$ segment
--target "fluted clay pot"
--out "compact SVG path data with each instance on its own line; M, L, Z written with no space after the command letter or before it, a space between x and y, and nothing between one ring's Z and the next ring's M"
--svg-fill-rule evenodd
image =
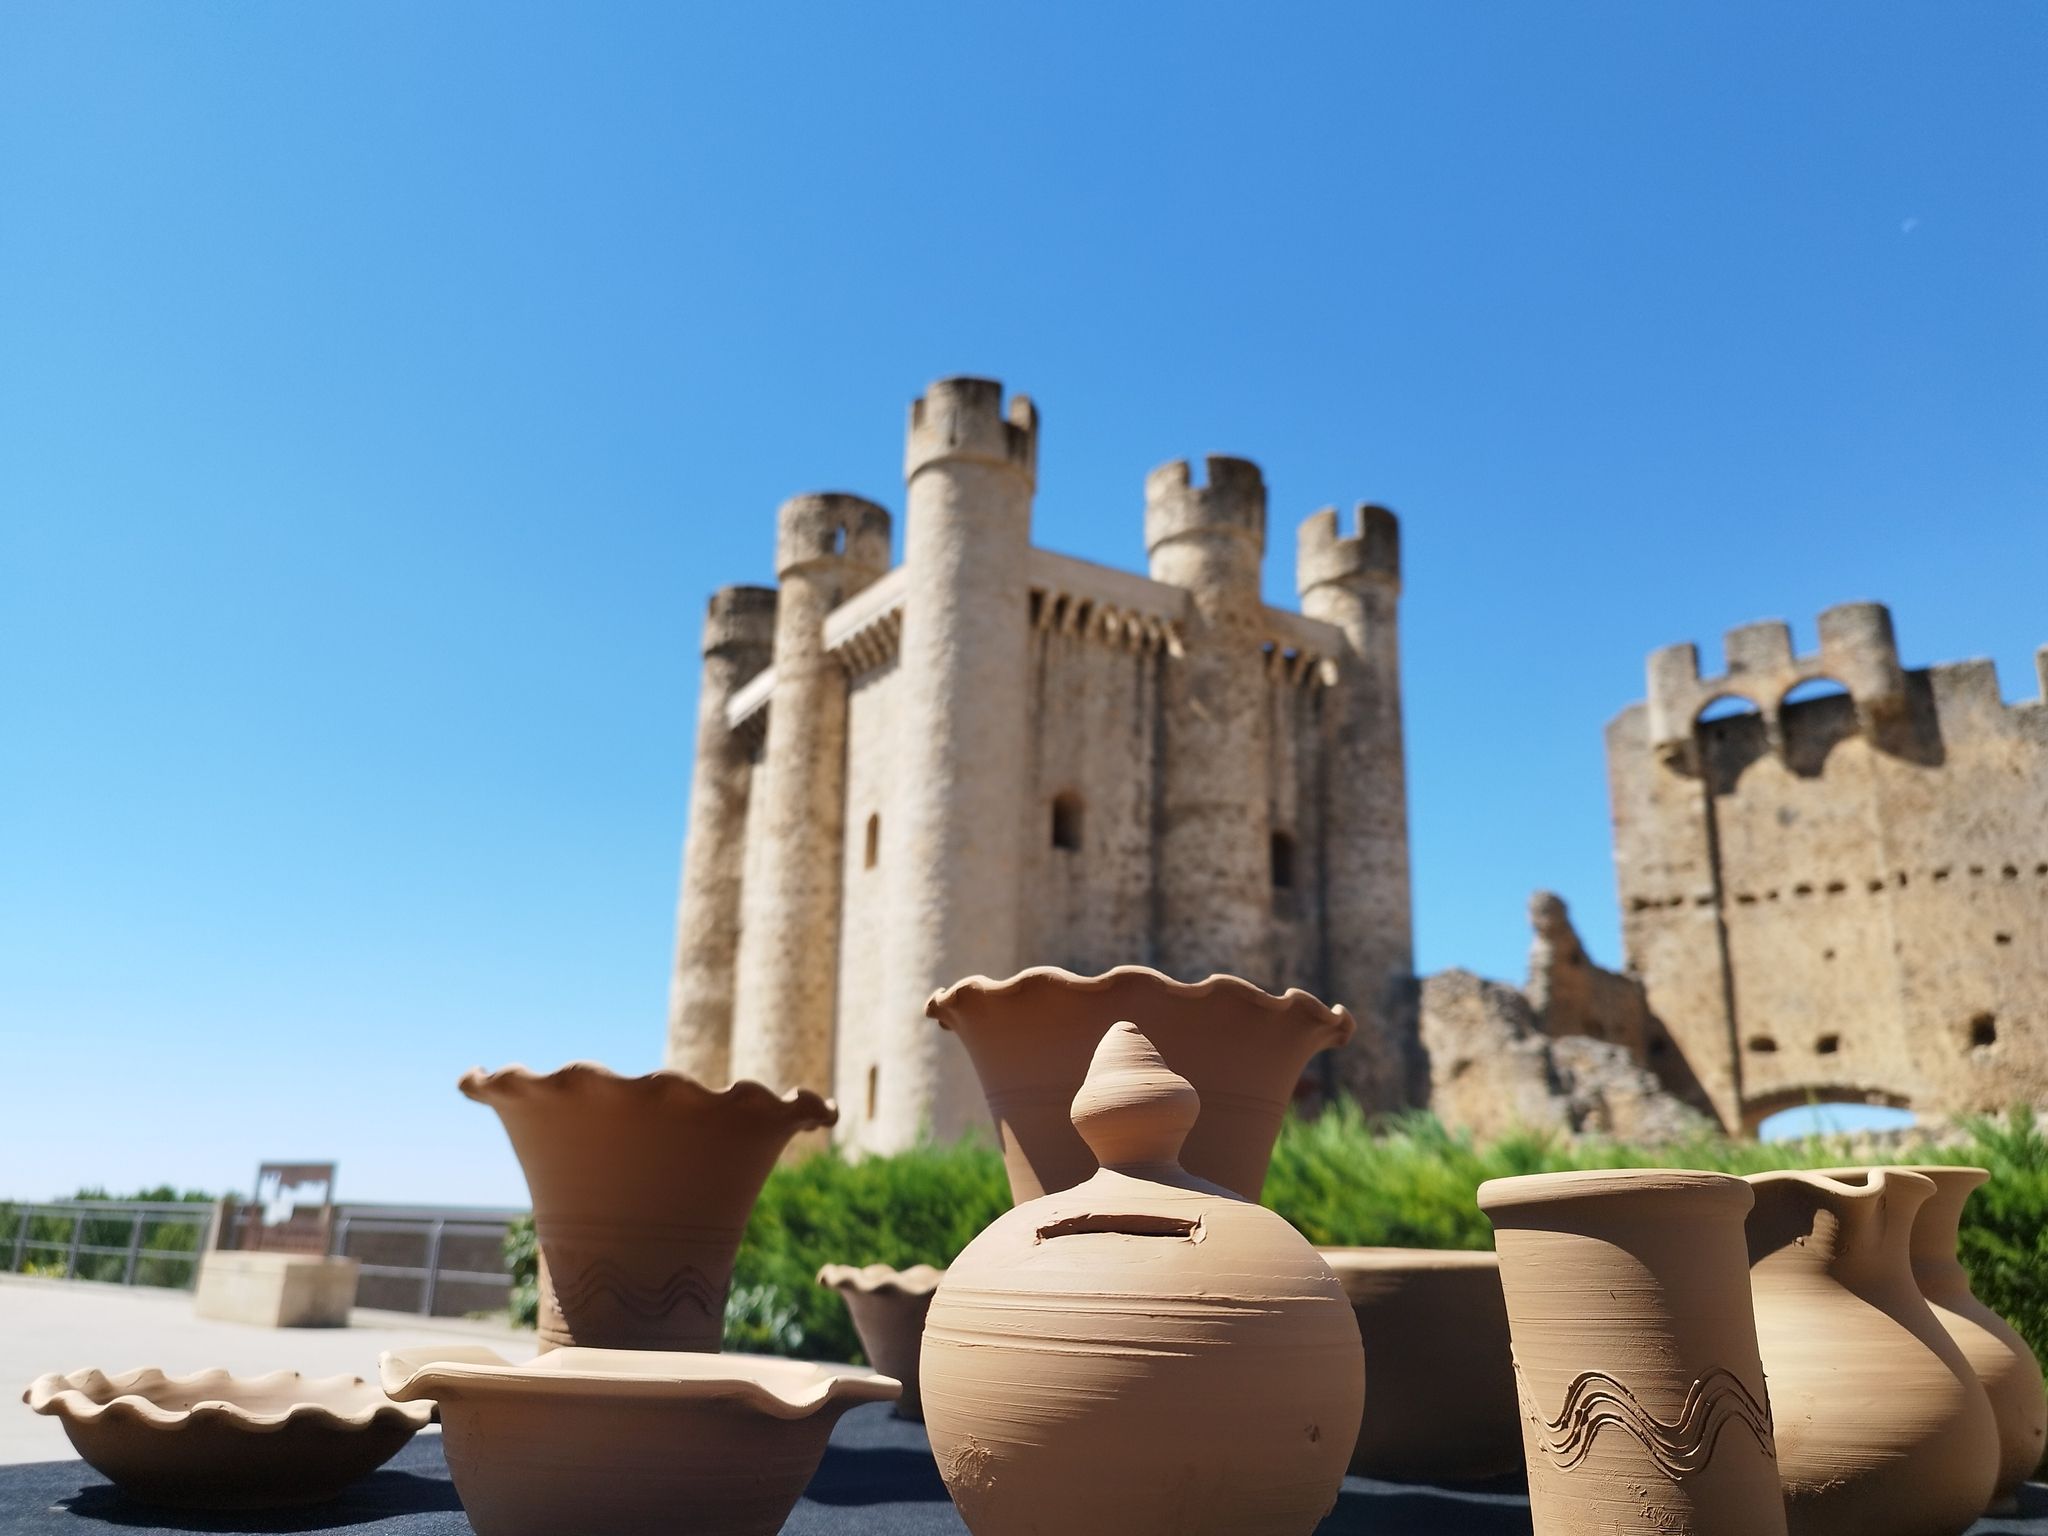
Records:
M866 1266L826 1265L818 1273L816 1282L841 1293L867 1356L876 1369L902 1383L902 1393L895 1407L896 1416L917 1422L923 1419L918 1370L922 1334L932 1296L945 1271L922 1264L899 1270L881 1263Z
M1514 1471L1522 1465L1521 1425L1498 1257L1494 1253L1366 1247L1317 1250L1340 1280L1358 1322L1370 1383L1350 1472L1374 1478L1436 1482L1480 1480Z
M1932 1179L1936 1189L1914 1219L1909 1248L1915 1282L1939 1321L1964 1354L1986 1392L1999 1431L2000 1466L1990 1511L2002 1514L2016 1508L2016 1491L2041 1462L2048 1425L2048 1405L2041 1368L2030 1347L2005 1320L1975 1297L1957 1253L1960 1219L1969 1195L1992 1176L1983 1168L1918 1164L1909 1170Z
M1071 1114L1102 1169L1078 1187L1015 1206L976 1237L946 1271L929 1312L922 1351L923 1404L933 1452L947 1486L973 1536L1307 1536L1336 1501L1361 1415L1364 1369L1357 1327L1336 1277L1284 1219L1185 1172L1176 1158L1201 1109L1198 1095L1128 1021L1104 1036Z
M792 1136L836 1122L837 1107L806 1089L779 1096L762 1084L744 1081L718 1092L672 1070L626 1079L592 1063L573 1063L545 1076L515 1065L490 1074L475 1068L458 1083L463 1094L494 1109L505 1126L529 1186L540 1253L538 1330L542 1349L577 1345L601 1348L718 1351L731 1272L748 1217L768 1174Z
M1743 1220L1753 1197L1742 1180L1718 1174L1677 1170L1621 1170L1548 1174L1492 1180L1480 1186L1478 1200L1493 1222L1513 1343L1534 1527L1539 1536L1608 1536L1617 1532L1683 1533L1687 1536L1783 1536L1786 1526L1772 1446L1771 1418L1750 1303Z
M1747 1225L1759 1343L1769 1382L1790 1531L1796 1536L1956 1536L1976 1520L1991 1499L1998 1471L1998 1431L1983 1386L1917 1289L1909 1258L1914 1219L1935 1190L1931 1179L1899 1168L1838 1173L1778 1172L1750 1176L1757 1201Z
M1182 983L1146 966L1125 966L1088 978L1049 966L1026 970L1003 982L974 976L932 994L926 1011L965 1043L998 1129L1013 1198L1020 1203L1079 1184L1096 1170L1096 1163L1068 1114L1104 1032L1121 1020L1136 1023L1174 1072L1193 1085L1204 1106L1180 1159L1187 1172L1256 1201L1282 1121L1310 1057L1349 1042L1355 1026L1352 1016L1297 989L1275 996L1238 977L1217 974L1199 983Z
M849 1408L896 1397L896 1381L856 1367L740 1354L563 1348L517 1364L480 1347L423 1347L383 1355L380 1376L394 1400L438 1405L448 1468L475 1536L776 1536L821 1462L833 1426Z

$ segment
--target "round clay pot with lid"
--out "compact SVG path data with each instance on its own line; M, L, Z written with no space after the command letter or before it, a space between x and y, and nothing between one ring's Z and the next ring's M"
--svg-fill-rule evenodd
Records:
M1957 1536L1975 1522L1991 1498L1998 1472L1998 1431L1987 1397L1965 1357L1921 1296L1911 1268L1910 1238L1918 1213L1934 1193L1933 1180L1901 1168L1836 1172L1772 1172L1749 1176L1757 1200L1747 1228L1759 1344L1769 1380L1789 1526L1793 1536Z
M672 1070L627 1079L593 1063L573 1063L544 1076L517 1065L490 1073L474 1068L459 1081L461 1092L498 1112L530 1188L539 1253L539 1345L716 1352L721 1348L725 1300L745 1225L769 1173L793 1136L837 1122L836 1106L807 1089L779 1095L758 1082L743 1081L718 1091Z
M941 1474L973 1536L1307 1536L1335 1503L1361 1418L1365 1371L1357 1326L1336 1276L1283 1218L1185 1172L1176 1157L1201 1108L1199 1096L1132 1023L1119 1023L1103 1037L1070 1114L1102 1168L1080 1186L1018 1205L979 1234L946 1271L927 1316L921 1366L925 1420Z
M1972 1192L1991 1179L1986 1169L1951 1165L1913 1165L1907 1170L1931 1179L1936 1189L1914 1218L1909 1247L1914 1279L1935 1316L1964 1354L1985 1390L1999 1431L2001 1464L1989 1512L2008 1513L2017 1507L2016 1491L2041 1462L2048 1425L2048 1405L2041 1368L2030 1347L2004 1319L1975 1297L1957 1253L1961 1215Z
M1255 1201L1259 1197L1275 1141L1304 1069L1313 1055L1348 1043L1356 1025L1350 1013L1295 988L1276 996L1239 977L1218 974L1196 983L1179 982L1151 968L1132 965L1085 977L1053 967L1032 968L1003 981L975 976L933 993L925 1011L965 1043L999 1134L1013 1197L1019 1203L1082 1183L1098 1166L1068 1113L1098 1044L1113 1024L1132 1021L1159 1052L1169 1069L1191 1083L1201 1098L1202 1116L1188 1135L1179 1163L1188 1173Z
M1350 1470L1354 1475L1406 1481L1477 1481L1519 1470L1523 1451L1508 1322L1497 1255L1492 1252L1361 1247L1317 1250L1337 1276L1353 1308L1371 1381Z
M1543 1174L1493 1180L1481 1185L1477 1200L1493 1222L1513 1345L1534 1528L1542 1536L1610 1536L1617 1532L1683 1533L1687 1536L1781 1536L1787 1528L1772 1447L1771 1417L1750 1303L1743 1220L1753 1197L1742 1180L1714 1173L1650 1169Z

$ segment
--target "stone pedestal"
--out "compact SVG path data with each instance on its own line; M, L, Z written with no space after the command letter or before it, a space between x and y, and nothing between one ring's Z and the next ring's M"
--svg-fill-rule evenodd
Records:
M202 1317L269 1327L346 1327L356 1294L359 1260L315 1255L266 1252L212 1251L203 1258L194 1299L195 1313Z

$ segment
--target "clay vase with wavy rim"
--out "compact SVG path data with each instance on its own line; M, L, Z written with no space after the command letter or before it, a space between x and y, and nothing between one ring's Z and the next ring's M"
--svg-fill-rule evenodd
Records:
M2041 1462L2048 1428L2048 1405L2041 1368L2030 1347L2005 1320L1975 1297L1957 1252L1961 1215L1971 1193L1992 1177L1986 1169L1952 1165L1914 1165L1908 1170L1931 1179L1936 1189L1914 1219L1909 1248L1914 1281L1940 1323L1962 1351L1985 1389L2000 1436L2000 1469L1989 1512L2006 1514L2017 1508L2016 1491Z
M430 1399L439 1407L448 1467L475 1536L772 1536L781 1529L822 1459L833 1426L849 1407L896 1397L896 1381L856 1367L738 1354L564 1348L516 1365L483 1348L426 1348L384 1354L379 1370L386 1389L399 1401Z
M835 1124L837 1107L807 1089L779 1095L758 1082L743 1081L717 1092L673 1070L627 1079L592 1063L573 1063L544 1076L515 1065L490 1074L475 1068L459 1080L462 1093L498 1112L529 1184L540 1256L538 1332L542 1349L572 1346L668 1350L719 1351L731 1272L750 1212L784 1147L800 1132Z
M1607 1536L1616 1532L1682 1533L1686 1536L1783 1536L1786 1527L1749 1288L1743 1221L1753 1196L1742 1180L1720 1174L1662 1169L1555 1173L1490 1180L1477 1195L1494 1226L1514 1354L1534 1528L1540 1536Z
M1988 1400L1960 1348L1942 1327L1916 1287L1910 1260L1911 1229L1935 1185L1921 1174L1889 1169L1762 1173L1748 1177L1757 1201L1746 1225L1759 1343L1769 1382L1790 1531L1796 1536L1957 1536L1976 1520L1990 1501L1998 1470L1998 1431Z
M1102 1168L1078 1187L1015 1206L977 1236L946 1271L927 1316L921 1365L925 1418L940 1473L973 1536L1110 1536L1307 1536L1336 1502L1360 1418L1365 1374L1356 1323L1334 1274L1283 1218L1185 1172L1176 1158L1201 1109L1198 1094L1127 1021L1106 1033L1072 1105L1072 1120Z
M432 1416L432 1403L399 1403L355 1375L310 1380L291 1370L243 1379L221 1368L175 1378L152 1366L112 1376L91 1369L39 1377L22 1396L32 1411L58 1417L78 1454L133 1499L173 1508L240 1512L321 1503L392 1458Z
M1132 965L1087 978L1051 966L1029 969L1003 981L974 976L932 994L926 1012L965 1043L997 1127L1014 1200L1019 1203L1082 1183L1098 1166L1068 1114L1098 1044L1112 1025L1128 1020L1144 1031L1172 1071L1193 1085L1204 1107L1180 1157L1185 1171L1255 1201L1261 1192L1273 1146L1304 1068L1316 1053L1348 1043L1356 1026L1350 1014L1297 989L1275 996L1235 976L1215 975L1199 983L1182 983L1150 968Z
M945 1271L921 1263L901 1271L880 1263L864 1266L826 1265L817 1273L817 1283L841 1293L867 1356L878 1370L902 1383L903 1390L895 1409L895 1416L916 1422L923 1419L918 1370L922 1333L933 1294Z
M1361 1336L1371 1384L1350 1469L1354 1475L1406 1481L1474 1481L1506 1474L1522 1466L1521 1422L1498 1256L1491 1252L1364 1247L1318 1249L1348 1295Z

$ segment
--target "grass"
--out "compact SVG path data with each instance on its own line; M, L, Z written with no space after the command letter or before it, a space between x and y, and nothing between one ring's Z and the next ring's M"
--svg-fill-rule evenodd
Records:
M1868 1142L1834 1137L1769 1144L1714 1138L1656 1149L1522 1132L1483 1143L1447 1130L1426 1113L1371 1126L1354 1108L1342 1107L1311 1121L1289 1120L1273 1156L1263 1200L1317 1244L1490 1249L1491 1227L1476 1205L1476 1188L1488 1178L1571 1169L1670 1166L1736 1173L1872 1161ZM842 1301L813 1282L823 1263L945 1264L1010 1202L999 1155L983 1143L970 1141L850 1162L828 1153L779 1168L770 1176L739 1254L726 1324L726 1347L823 1359L862 1358ZM2016 1110L2004 1119L1972 1122L1953 1145L1888 1144L1888 1160L1983 1165L1994 1177L1966 1206L1959 1251L1980 1299L2009 1319L2048 1364L2048 1140L2030 1111ZM533 1251L530 1223L507 1241L516 1279L515 1317L532 1324Z

